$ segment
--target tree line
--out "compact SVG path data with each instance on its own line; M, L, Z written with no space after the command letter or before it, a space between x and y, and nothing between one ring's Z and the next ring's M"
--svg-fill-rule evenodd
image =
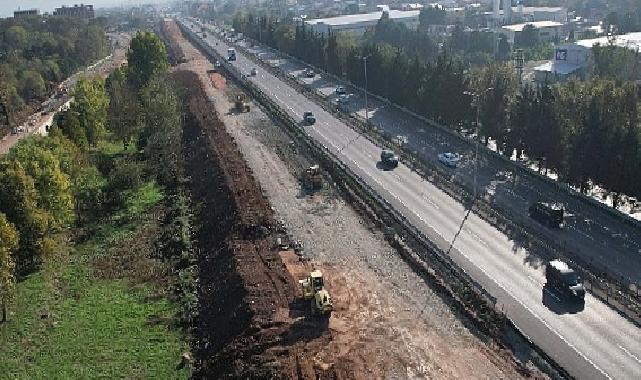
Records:
M636 174L641 172L641 134L638 120L639 92L635 84L608 78L599 78L586 82L575 81L538 88L520 86L514 68L508 63L494 63L486 67L474 68L453 55L446 49L441 49L434 60L423 60L415 51L413 55L401 47L354 38L340 34L316 34L304 25L279 22L273 18L248 14L235 14L233 25L236 30L362 87L365 85L363 58L367 56L368 90L460 132L474 129L477 106L480 115L479 136L486 145L495 141L497 151L509 157L525 157L539 162L540 170L554 169L560 179L583 191L596 184L614 193L615 206L621 193L641 198L641 182ZM484 92L478 104L473 107L471 94ZM381 20L383 25L393 21ZM376 36L376 29L368 32Z
M70 226L91 223L122 207L127 195L142 184L142 177L151 177L164 186L175 186L180 168L176 145L181 139L181 104L165 74L169 65L163 44L153 33L139 33L132 41L128 55L128 64L113 72L105 83L100 77L79 80L73 92L74 100L68 110L57 115L48 136L28 137L16 144L6 156L0 158L0 302L2 306L2 322L6 317L6 306L13 297L16 278L37 269L42 261L58 248L60 235ZM105 154L95 148L100 142L114 139L127 148L130 141L135 141L135 154L123 156Z
M35 17L0 19L0 101L10 112L10 117L15 118L25 109L25 105L34 105L40 102L64 79L79 69L109 54L110 46L104 32L102 20L84 20L62 17ZM0 123L6 123L3 119Z

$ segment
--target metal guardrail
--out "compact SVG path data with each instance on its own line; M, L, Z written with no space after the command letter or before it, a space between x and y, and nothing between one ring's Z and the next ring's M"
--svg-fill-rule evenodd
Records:
M531 244L546 249L538 251L537 255L549 260L559 258L569 263L573 268L579 272L586 283L589 292L635 324L641 327L641 285L617 278L585 261L556 242L554 238L538 231L538 235L527 230L512 219L504 216L512 213L498 205L492 205L481 199L477 199L474 205L474 211L489 223L497 227L499 219L503 225L509 225L511 230L517 230ZM447 181L443 181L445 173L421 159L415 159L415 152L409 151L403 146L392 144L389 139L372 129L356 116L343 112L328 102L327 98L309 89L303 84L268 64L256 58L253 54L243 47L236 46L238 50L244 52L254 62L270 69L273 74L296 88L302 93L324 109L356 130L360 130L373 144L402 151L402 156L409 159L403 161L414 171L423 177L427 173L440 178L440 188L456 199L465 204L471 203L471 195L467 193L465 184L457 180L448 177ZM452 187L442 188L448 181L455 184L460 191Z
M509 159L499 153L485 147L483 147L483 151L496 159L512 165L523 175L531 176L537 179L555 187L569 196L588 203L592 206L596 207L616 218L621 219L624 223L636 228L641 228L641 221L634 218L618 210L608 206L571 188L568 184L556 181L536 172L529 168L523 163ZM415 118L422 121L432 127L436 128L441 132L446 133L473 148L474 142L453 130L407 108L369 91L368 90L367 94L390 106L410 115ZM277 50L258 41L256 41L246 36L245 38L266 48L276 55L284 56L288 59L305 66L312 67L316 72L320 72L338 82L346 83L351 87L361 92L365 92L365 90L345 78L341 78L318 67L303 61L286 53Z
M274 102L270 97L248 80L234 66L224 62L221 67L226 71L273 115L277 117L289 130L292 134L299 138L315 152L317 157L324 160L324 168L330 172L334 178L341 178L352 183L359 192L368 198L370 205L377 206L387 215L391 216L399 225L402 230L407 232L406 239L411 238L416 240L423 249L416 250L417 254L426 262L436 264L441 271L438 276L446 278L450 286L450 290L462 304L476 303L480 300L487 305L480 318L487 320L495 320L494 326L500 325L504 328L511 328L527 341L538 356L539 364L545 364L549 373L555 377L571 378L568 373L542 350L502 312L496 309L497 305L495 298L461 268L447 255L382 197L361 178L357 175L326 147L310 137L295 119ZM224 61L220 55L206 43L202 41L196 33L179 23L181 27L201 49L205 51L210 57ZM478 301L469 300L470 295Z

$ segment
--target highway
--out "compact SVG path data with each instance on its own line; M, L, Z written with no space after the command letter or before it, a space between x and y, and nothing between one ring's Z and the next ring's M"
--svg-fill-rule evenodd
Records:
M473 278L495 297L518 327L574 376L583 379L641 379L641 331L606 305L586 294L585 310L572 310L543 290L544 278L544 265L531 261L523 248L476 215L471 213L451 252L452 259ZM308 134L331 151L351 170L373 188L404 216L443 250L447 250L463 219L466 211L462 205L403 165L392 171L384 171L377 168L380 149L294 89L260 67L257 76L248 78L294 118L300 120L304 111L312 111L318 120L313 126L305 127ZM256 64L238 52L234 65L242 72L248 73ZM221 55L225 55L228 47L223 41L215 39L210 32L207 42ZM184 21L189 28L192 24Z
M511 178L512 165L492 156L482 154L477 179L480 194L493 204L502 208L517 221L545 236L550 241L554 241L566 252L570 252L599 269L634 283L641 283L641 230L628 225L605 211L569 196L552 185L534 175L520 175L515 182ZM449 176L471 189L474 182L473 150L471 146L415 117L370 95L368 104L370 123L391 136L404 136L408 147L425 161L442 170ZM305 78L302 74L305 64L258 46L250 47L241 41L242 45L266 63L297 79L302 84L331 100L335 100L334 90L339 85L345 85L320 72L313 78ZM566 208L565 228L561 231L549 229L528 218L527 209L533 203L541 200L562 202ZM365 119L364 98L362 90L353 88L348 107L349 112ZM438 153L455 152L463 155L462 162L456 170L446 168L437 161Z

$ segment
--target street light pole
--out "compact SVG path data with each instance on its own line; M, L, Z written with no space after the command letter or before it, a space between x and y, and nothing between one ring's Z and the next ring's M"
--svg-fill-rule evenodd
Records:
M463 93L467 95L471 95L476 106L475 142L474 170L473 183L473 200L475 203L477 196L478 158L478 152L480 143L479 139L480 110L480 97L489 91L494 89L490 87L478 93L466 92Z
M364 65L365 85L365 90L364 88L365 96L365 109L366 127L368 124L368 119L369 121L368 112L368 91L367 70L367 56L365 56L364 58L363 56Z

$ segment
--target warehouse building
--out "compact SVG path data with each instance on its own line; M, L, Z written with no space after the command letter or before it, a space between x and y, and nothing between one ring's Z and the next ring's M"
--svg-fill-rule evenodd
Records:
M630 49L638 53L641 49L641 32L637 32L614 37L605 37L581 40L571 43L560 45L555 49L555 58L534 69L535 80L540 83L548 83L566 80L571 77L575 77L581 79L589 79L590 71L592 63L592 48L595 44L606 45L611 43L617 46Z
M349 32L358 35L364 34L367 29L376 25L383 15L384 11L379 11L370 13L346 15L335 17L319 19L313 19L305 21L305 24L318 33L326 33ZM411 28L417 27L419 23L419 15L420 11L411 11L389 10L388 13L390 19L402 23Z
M55 9L53 15L56 16L61 16L79 18L83 18L87 19L95 17L93 5L87 5L81 4L79 5L75 5L72 7L68 7L64 6Z
M506 35L506 36L511 45L516 41L527 25L532 25L536 30L539 42L557 42L566 39L564 24L556 21L536 21L532 22L509 25L505 25L500 28L500 32Z

